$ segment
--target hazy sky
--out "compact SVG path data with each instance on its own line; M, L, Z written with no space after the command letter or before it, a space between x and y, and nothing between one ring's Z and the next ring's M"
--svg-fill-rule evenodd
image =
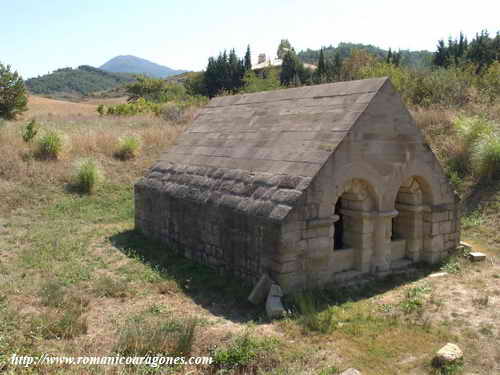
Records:
M333 0L266 0L239 1L153 0L0 0L0 62L9 64L26 78L47 73L61 67L86 65L99 66L116 55L135 55L176 69L201 70L206 66L207 58L224 49L236 48L239 55L243 55L246 45L250 43L253 59L261 52L274 55L281 38L288 38L297 51L308 48L316 49L324 45L337 45L340 41L371 44L384 48L421 50L425 49L434 51L437 40L463 31L469 38L482 29L488 29L492 35L500 29L500 1L422 0L418 1L366 0L339 1Z

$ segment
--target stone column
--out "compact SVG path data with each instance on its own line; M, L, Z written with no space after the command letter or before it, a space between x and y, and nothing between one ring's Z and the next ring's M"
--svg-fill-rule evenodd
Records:
M414 262L420 261L422 256L424 231L423 228L423 212L429 209L428 206L422 205L413 205L397 203L396 208L404 218L404 224L401 229L403 238L406 240L406 257Z
M396 211L376 212L374 228L374 246L372 266L371 270L374 273L385 273L390 271L391 261L391 238L392 218L396 216L399 213Z
M373 237L374 227L373 214L369 212L345 209L341 209L341 214L344 215L344 241L347 245L355 250L356 258L354 262L358 271L365 273L370 272L373 250Z

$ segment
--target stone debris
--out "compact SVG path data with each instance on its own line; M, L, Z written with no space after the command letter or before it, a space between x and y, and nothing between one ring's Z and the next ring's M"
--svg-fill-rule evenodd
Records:
M250 302L257 305L262 303L265 301L273 283L267 274L263 274L253 289L248 298Z
M458 247L458 251L459 250L471 251L472 249L472 245L469 244L469 243L461 241Z
M446 276L449 274L446 272L437 272L439 273L435 273L428 276L431 277L433 278L436 277L441 277Z
M434 358L434 364L440 366L457 362L463 358L463 353L461 349L455 344L451 343L448 343L439 350Z
M362 375L362 374L359 370L352 368L350 368L339 374L342 375Z
M486 254L479 252L470 252L469 256L470 260L475 262L476 261L484 261L486 258Z
M276 319L281 318L285 315L285 310L281 300L283 294L282 290L280 286L276 284L272 284L266 301L266 312L269 319Z

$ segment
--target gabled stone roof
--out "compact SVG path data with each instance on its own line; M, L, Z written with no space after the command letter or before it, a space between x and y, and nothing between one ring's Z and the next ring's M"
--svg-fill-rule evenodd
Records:
M138 184L159 190L175 198L222 206L278 222L285 218L322 166L332 154L381 87L388 78L379 78L353 81L214 98L199 114L192 124L161 157L146 176Z

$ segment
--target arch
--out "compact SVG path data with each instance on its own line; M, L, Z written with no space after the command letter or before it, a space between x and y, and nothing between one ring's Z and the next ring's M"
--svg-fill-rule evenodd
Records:
M433 192L432 188L425 179L419 176L409 176L400 185L395 195L392 195L394 207L398 214L392 218L391 227L391 262L394 263L402 261L418 261L421 255L423 248L423 241L426 234L423 221L424 212L429 210L433 201Z
M330 180L335 181L335 195L333 198L333 205L335 205L338 199L350 186L350 185L354 180L362 182L366 187L373 200L374 205L373 210L379 210L381 205L383 186L384 188L384 177L378 174L373 168L369 168L365 163L347 163L339 166L335 165L333 178Z
M337 264L337 271L354 270L365 272L369 269L373 244L373 215L376 205L376 194L374 189L366 180L358 178L354 178L343 185L336 198L333 213L334 221L333 228L333 242L334 260Z

